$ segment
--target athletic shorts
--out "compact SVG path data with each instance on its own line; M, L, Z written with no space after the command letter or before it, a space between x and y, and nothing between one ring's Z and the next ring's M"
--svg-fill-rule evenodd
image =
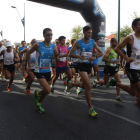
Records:
M35 76L35 71L34 73L35 69L31 69L31 73L32 71Z
M93 65L98 65L98 61L99 60L95 59L94 58L93 63L92 65L95 66Z
M3 66L3 70L6 70L10 72L11 73L15 71L15 67L13 63L12 65L5 65Z
M92 64L90 62L89 64L85 63L78 63L78 70L81 72L88 72L86 73L90 74L92 69Z
M47 82L51 81L51 72L43 73L38 73L36 72L35 74L37 79L43 79L41 78L46 79Z
M126 63L126 73L131 83L134 84L140 82L140 70L130 69L130 64L128 63Z
M4 62L3 61L3 59L0 59L0 63Z
M70 69L69 67L56 67L56 73L59 74L66 71Z
M76 73L78 73L78 63L77 65L73 65L73 69L74 68Z
M118 71L118 66L114 67L105 65L107 66L104 67L104 74L109 75L107 76L112 76L116 74Z
M52 66L50 67L55 69L56 67L57 66Z

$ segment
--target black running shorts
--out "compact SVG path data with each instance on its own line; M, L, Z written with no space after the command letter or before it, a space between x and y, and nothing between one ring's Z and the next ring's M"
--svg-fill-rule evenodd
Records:
M42 79L40 78L46 79L47 82L51 81L51 72L43 73L39 73L35 72L36 78L38 79Z
M105 65L104 70L104 74L109 75L107 76L112 76L116 74L118 71L118 66L114 67Z
M13 63L12 65L5 65L3 66L3 70L6 70L10 72L11 73L15 71L15 67Z
M0 63L4 62L3 61L3 59L0 59Z
M74 68L76 73L78 73L78 63L77 65L73 65Z
M78 63L78 70L81 72L88 72L86 73L90 74L92 69L92 64L90 63L91 64L83 63Z
M128 62L126 65L126 73L128 77L132 84L134 84L138 82L140 82L140 70L130 69L130 65Z

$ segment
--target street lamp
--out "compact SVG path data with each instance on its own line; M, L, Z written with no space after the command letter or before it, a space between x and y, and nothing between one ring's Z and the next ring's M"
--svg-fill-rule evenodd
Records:
M118 45L120 42L120 0L118 0Z
M25 40L25 2L24 4L24 16L22 20L21 18L18 10L15 6L11 6L11 8L15 8L16 9L20 19L23 25L24 29L24 42Z

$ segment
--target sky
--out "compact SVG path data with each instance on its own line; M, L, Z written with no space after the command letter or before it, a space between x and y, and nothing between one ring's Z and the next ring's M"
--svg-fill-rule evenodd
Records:
M70 36L72 28L79 25L84 26L86 25L86 23L80 14L80 13L62 9L46 5L36 3L24 0L0 0L0 31L3 30L3 38L8 40L13 43L16 42L20 42L25 39L24 38L24 29L20 19L24 17L24 2L25 4L25 30L26 42L30 42L32 38L36 38L38 40L43 40L43 34L42 36L43 29L48 27L52 29L53 31L53 41L57 38L62 35L66 36L67 39L70 39ZM100 6L106 17L106 35L110 35L113 32L117 31L118 25L118 0L97 0ZM131 27L132 17L132 16L135 10L139 16L140 14L140 0L121 0L121 27L122 27L127 24L127 25ZM18 11L16 9L10 7L13 6L17 7ZM0 35L0 40L2 39ZM19 12L20 18L18 13Z

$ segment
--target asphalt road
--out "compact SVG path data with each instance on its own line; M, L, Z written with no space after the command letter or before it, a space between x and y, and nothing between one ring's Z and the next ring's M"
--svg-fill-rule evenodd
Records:
M8 93L6 90L7 82L2 82L0 78L0 84L1 86L0 91L0 140L119 140L140 140L140 111L134 102L136 97L133 97L121 90L121 96L125 101L125 103L119 103L115 102L116 93L115 86L107 89L103 86L95 89L92 89L91 93L92 99L92 103L98 115L96 118L93 118L88 115L88 108L83 91L80 95L76 95L75 88L72 89L72 94L68 95L64 92L65 86L61 80L57 80L55 87L56 89L54 94L49 94L44 101L42 105L45 110L45 114L40 114L35 110L35 106L33 100L33 94L35 89L41 89L36 79L31 88L32 95L25 95L25 89L26 85L22 81L22 77L20 72L19 74L15 76L15 81L11 87L12 91ZM125 79L121 79L124 84L129 84L129 81L126 77ZM93 79L92 77L91 81L92 83Z

